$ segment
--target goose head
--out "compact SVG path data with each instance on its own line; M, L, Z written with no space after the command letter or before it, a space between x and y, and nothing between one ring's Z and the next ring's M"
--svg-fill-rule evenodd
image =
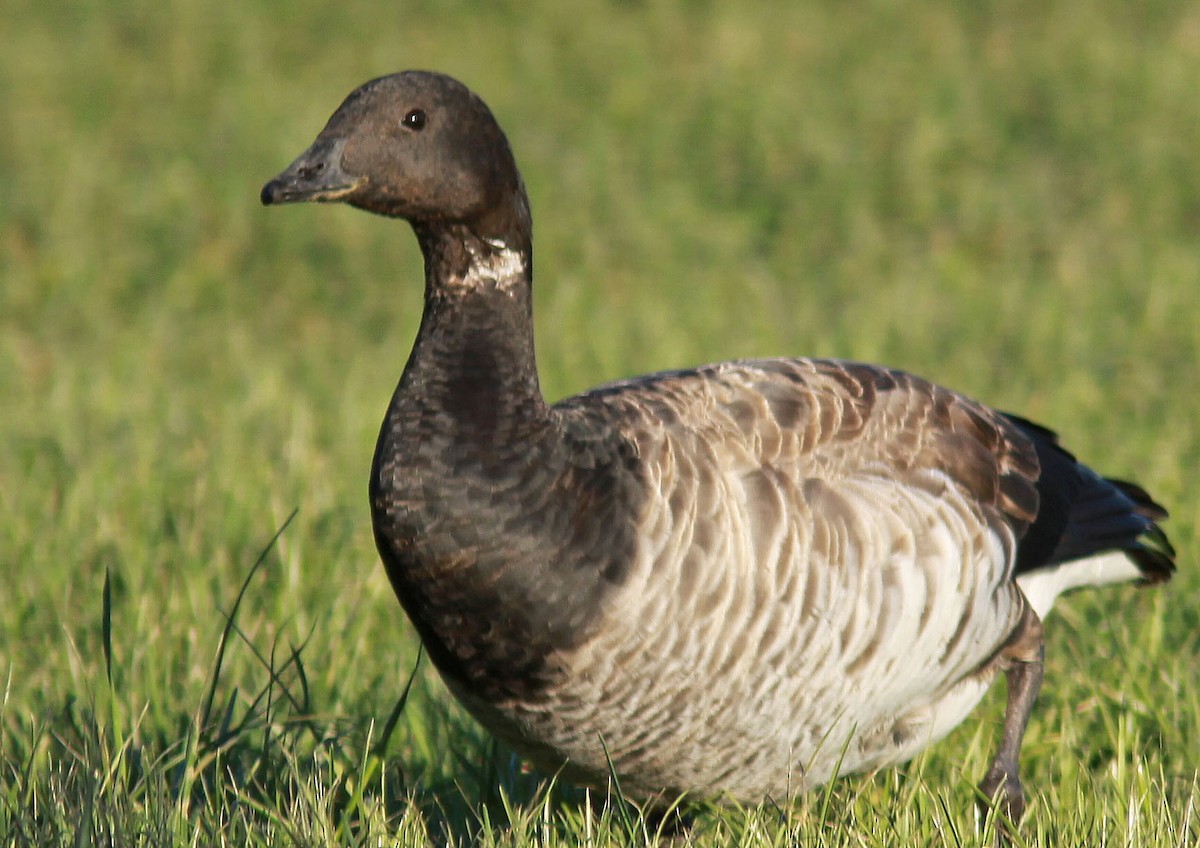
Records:
M264 206L300 202L342 202L373 213L406 219L420 232L464 227L480 239L508 242L515 237L528 244L530 224L525 192L509 143L486 104L463 84L443 73L408 71L374 79L358 87L343 101L313 143L293 163L260 190Z

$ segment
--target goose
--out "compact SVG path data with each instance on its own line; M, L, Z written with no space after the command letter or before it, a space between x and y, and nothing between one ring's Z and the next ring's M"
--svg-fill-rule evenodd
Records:
M408 71L368 81L348 95L307 150L260 190L263 205L334 201L410 223L424 259L424 309L415 342L384 417L371 470L370 507L375 540L391 585L448 689L485 728L535 764L580 785L603 787L614 774L625 797L651 804L675 797L783 801L838 776L903 763L959 726L1001 673L1008 689L1000 742L978 791L1015 823L1026 809L1017 758L1043 675L1043 620L1062 591L1123 581L1162 583L1175 571L1175 553L1158 523L1168 515L1139 485L1101 477L1065 450L1052 431L901 371L857 362L802 358L730 361L614 382L549 405L540 391L533 346L531 214L527 195L508 141L486 104L459 81L438 72Z

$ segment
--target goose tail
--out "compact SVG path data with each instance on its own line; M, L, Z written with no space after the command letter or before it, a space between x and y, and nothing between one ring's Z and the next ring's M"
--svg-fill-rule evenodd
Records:
M1143 487L1127 481L1101 477L1060 446L1054 432L1011 414L1007 418L1033 442L1042 469L1038 480L1039 508L1035 521L1029 526L1018 547L1016 567L1017 581L1036 611L1043 618L1059 595L1074 588L1132 581L1148 585L1168 581L1176 570L1176 552L1160 524L1169 514Z

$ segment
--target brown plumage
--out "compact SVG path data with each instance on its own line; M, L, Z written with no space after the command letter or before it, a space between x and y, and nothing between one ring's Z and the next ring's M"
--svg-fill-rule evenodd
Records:
M420 332L383 424L371 477L371 509L378 548L398 597L451 689L486 727L547 768L582 782L604 783L612 763L627 793L650 799L680 792L745 799L783 798L846 772L903 761L962 722L1000 670L1007 674L1010 697L1001 747L981 789L1001 794L1013 819L1024 809L1016 757L1042 674L1042 617L1064 589L1121 580L1161 581L1171 576L1174 553L1156 523L1166 514L1140 487L1100 478L1059 447L1054 433L902 372L856 363L801 359L730 362L614 383L548 406L540 393L533 353L531 225L526 195L508 144L485 104L458 82L437 73L407 72L369 82L348 97L310 148L262 191L263 202L338 201L411 222L426 261L425 307Z

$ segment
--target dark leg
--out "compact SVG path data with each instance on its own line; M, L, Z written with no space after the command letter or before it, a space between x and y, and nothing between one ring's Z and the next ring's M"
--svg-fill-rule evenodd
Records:
M1009 821L1014 825L1018 823L1025 811L1024 793L1019 776L1019 754L1026 728L1043 679L1044 665L1044 646L1042 626L1035 613L1028 608L1013 638L1000 657L1006 665L1007 704L1004 721L1003 737L997 753L979 788L987 803L981 802L981 812L985 812L994 800L1002 802Z

